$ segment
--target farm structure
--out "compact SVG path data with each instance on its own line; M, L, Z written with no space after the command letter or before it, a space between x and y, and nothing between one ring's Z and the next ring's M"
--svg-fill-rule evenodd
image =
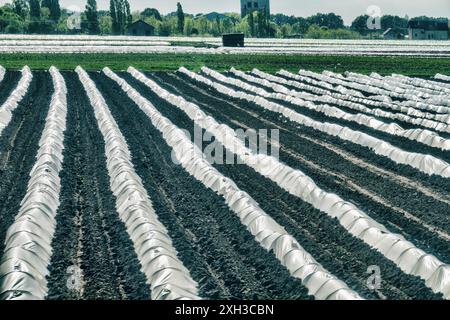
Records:
M417 20L409 21L408 25L408 29L409 39L414 40L449 40L449 23L448 19L442 19L442 21Z
M127 34L131 36L153 36L155 32L155 28L151 25L147 24L146 22L142 20L138 20L131 24L127 27Z
M413 78L397 74L390 75L301 71L294 73L282 70L272 75L255 69L247 73L233 68L222 74L205 66L197 73L181 67L177 72L142 72L132 67L117 73L106 67L100 72L88 72L79 66L73 71L59 71L55 66L46 71L33 71L25 66L19 71L0 69L0 299L307 299L330 300L389 299L450 299L450 183L450 77L439 73L433 78ZM239 130L268 132L279 131L278 141L264 136L270 150L278 150L277 157L255 150L237 134ZM370 270L378 270L380 282L369 282ZM199 144L195 138L198 133L209 138ZM212 142L216 161L209 161Z

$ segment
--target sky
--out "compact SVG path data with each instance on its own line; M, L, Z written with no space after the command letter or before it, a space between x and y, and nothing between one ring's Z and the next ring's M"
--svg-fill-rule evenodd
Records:
M333 12L342 16L346 24L350 24L353 19L357 16L365 13L370 6L376 6L380 9L382 14L393 14L403 16L407 15L410 17L424 15L436 17L445 17L450 18L450 0L271 0L271 12L307 17L321 11L323 13ZM214 11L221 12L240 12L240 0L129 0L132 10L141 10L147 7L154 7L164 14L175 11L177 1L181 2L186 13L206 13ZM86 0L60 0L61 5L66 8L75 5L83 9L85 4ZM100 9L108 9L109 5L109 0L96 0ZM12 0L0 0L1 5Z

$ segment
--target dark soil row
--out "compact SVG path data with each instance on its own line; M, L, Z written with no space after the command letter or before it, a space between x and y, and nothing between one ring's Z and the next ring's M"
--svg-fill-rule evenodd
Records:
M44 126L53 90L52 83L50 76L47 72L34 72L34 76L27 93L13 113L13 116L8 126L4 129L0 138L0 252L2 255L4 248L4 242L7 230L13 222L20 208L20 203L26 194L29 178L29 174L36 160L38 145Z
M396 206L407 210L430 224L444 230L449 230L448 205L409 188L400 183L383 178L342 158L335 153L302 137L304 135L318 141L325 141L340 148L352 145L315 131L289 122L270 112L266 112L261 108L257 109L253 104L231 99L226 99L215 91L207 91L206 87L201 88L210 94L204 94L192 86L187 85L188 79L184 77L182 81L159 73L155 78L161 79L160 84L168 89L177 91L189 100L199 103L202 109L215 117L218 122L225 123L235 129L240 126L233 121L235 120L252 128L273 128L272 124L263 121L267 119L278 124L283 128L280 132L280 141L282 145L280 152L280 159L292 167L299 169L315 180L318 185L325 190L337 193L343 198L354 203L378 221L386 225L393 232L400 233L426 251L436 254L445 261L450 260L449 246L448 241L439 237L436 233L432 232L382 204L351 188L345 179L337 179L330 176L328 172L335 172L343 175L356 182L362 187L375 193ZM292 152L325 168L326 172L320 172L287 153ZM247 110L259 115L259 119L246 112ZM243 110L236 108L232 103L239 105ZM358 156L364 150L358 150ZM430 207L434 209L430 215Z
M106 164L105 149L102 136L97 126L92 107L76 74L72 72L64 74L68 90L68 106L67 129L65 133L65 144L63 169L61 173L61 184L60 205L57 216L57 226L52 244L53 252L48 279L48 299L149 299L150 293L145 276L140 270L140 265L131 240L115 209L115 198L110 190ZM83 275L83 292L68 289L67 282L71 276L67 269L72 265L81 268Z
M189 175L182 167L173 163L171 159L171 150L148 118L121 90L116 83L101 74L91 73L91 76L104 96L128 144L133 157L134 167L142 180L160 220L166 227L182 262L190 271L192 278L198 282L200 296L211 299L309 299L306 289L301 285L301 281L291 277L287 270L278 261L273 254L263 249L241 223L239 219L227 206L222 198Z
M352 236L340 226L338 222L315 209L297 197L292 196L280 188L274 183L258 174L248 166L242 165L218 165L217 168L227 176L231 178L245 191L252 195L262 208L289 231L324 267L332 272L358 292L368 298L380 298L387 297L393 299L418 298L427 299L439 297L425 287L424 282L418 278L406 275L391 262L386 259L382 255ZM125 74L121 74L144 96L153 102L158 109L180 127L189 131L193 137L194 126L191 120L180 110L156 96L151 90ZM378 265L382 268L383 280L383 289L379 292L375 292L368 289L365 282L367 278L365 273L369 265ZM199 98L199 92L191 92ZM217 103L213 104L219 109L220 108Z
M17 71L7 71L3 79L0 83L0 106L3 104L10 95L13 89L16 87L19 80L21 76L21 72Z

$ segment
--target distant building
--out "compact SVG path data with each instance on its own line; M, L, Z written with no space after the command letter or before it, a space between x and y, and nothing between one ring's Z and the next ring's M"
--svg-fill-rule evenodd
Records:
M430 20L425 19L421 20L410 20L408 23L408 31L409 39L414 40L448 40L448 36L449 28L447 19L435 20Z
M401 40L405 39L406 33L407 35L407 31L406 29L398 28L390 28L386 30L382 35L385 40Z
M127 27L127 34L131 36L153 36L155 33L155 28L142 20L138 20Z
M222 21L223 20L230 20L235 21L237 20L233 17L223 14L215 12L211 12L206 14L201 14L194 17L194 20L200 18L205 18L210 21L215 21L218 19Z
M268 15L270 15L270 5L269 0L241 0L241 16L244 17L250 13L255 11L259 11L264 12Z

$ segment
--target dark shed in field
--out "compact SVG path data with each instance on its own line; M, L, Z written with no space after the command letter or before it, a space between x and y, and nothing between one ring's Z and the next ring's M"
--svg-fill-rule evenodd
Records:
M127 34L131 36L153 36L155 32L155 28L142 20L138 20L127 27Z
M222 35L223 45L225 47L244 47L244 34L238 33L234 34L224 34Z

